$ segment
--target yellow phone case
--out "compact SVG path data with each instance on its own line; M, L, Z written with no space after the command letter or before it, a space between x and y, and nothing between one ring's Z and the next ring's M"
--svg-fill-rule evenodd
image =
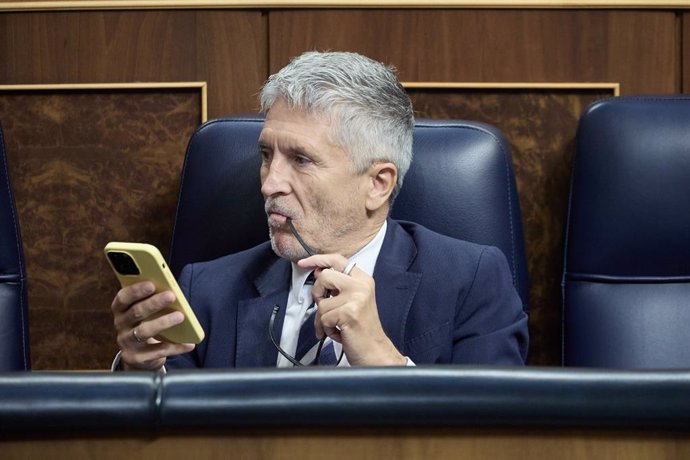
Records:
M109 242L104 249L107 259L123 288L140 281L148 280L154 283L157 292L168 290L173 291L177 301L168 309L161 312L158 316L177 310L184 314L185 320L181 323L163 332L156 338L176 343L200 343L206 335L203 330L160 252L155 246L149 244L122 242ZM112 252L126 254L131 258L138 269L139 274L124 274L119 272L108 254Z

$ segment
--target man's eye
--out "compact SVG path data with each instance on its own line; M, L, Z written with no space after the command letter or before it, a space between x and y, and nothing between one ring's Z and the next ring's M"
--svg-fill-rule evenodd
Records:
M304 165L312 163L311 159L308 158L304 156L298 155L294 157L294 161L299 165Z
M260 152L261 157L263 162L269 162L271 158L272 155L270 151L264 150L262 149Z

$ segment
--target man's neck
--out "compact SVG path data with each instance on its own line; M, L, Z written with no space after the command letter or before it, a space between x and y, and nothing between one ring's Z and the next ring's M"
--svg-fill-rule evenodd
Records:
M363 228L357 232L357 235L352 237L353 244L344 247L339 253L348 258L360 251L374 239L387 219L373 219L368 222L365 228Z

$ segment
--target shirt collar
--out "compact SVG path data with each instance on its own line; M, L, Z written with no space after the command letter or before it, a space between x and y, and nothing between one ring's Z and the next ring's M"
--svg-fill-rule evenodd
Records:
M383 225L372 240L364 247L348 260L357 263L357 267L369 275L373 275L376 262L384 240L387 228L387 221L384 221Z

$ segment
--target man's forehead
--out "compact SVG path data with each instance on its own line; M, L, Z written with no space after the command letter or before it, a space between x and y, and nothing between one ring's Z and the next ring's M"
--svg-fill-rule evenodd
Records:
M259 145L262 147L272 147L276 145L283 147L299 147L306 143L311 143L309 138L305 141L303 137L299 136L283 131L279 131L269 128L264 127L259 136Z
M265 145L278 143L293 144L301 144L310 145L322 143L327 143L333 145L337 145L333 140L331 126L319 120L313 119L307 119L299 117L293 118L288 118L282 117L277 119L266 119L259 136L259 145Z
M259 138L259 145L288 144L292 145L303 144L309 144L315 142L317 136L309 134L315 131L310 131L306 129L304 131L296 130L294 124L287 128L279 126L265 125L262 129Z

